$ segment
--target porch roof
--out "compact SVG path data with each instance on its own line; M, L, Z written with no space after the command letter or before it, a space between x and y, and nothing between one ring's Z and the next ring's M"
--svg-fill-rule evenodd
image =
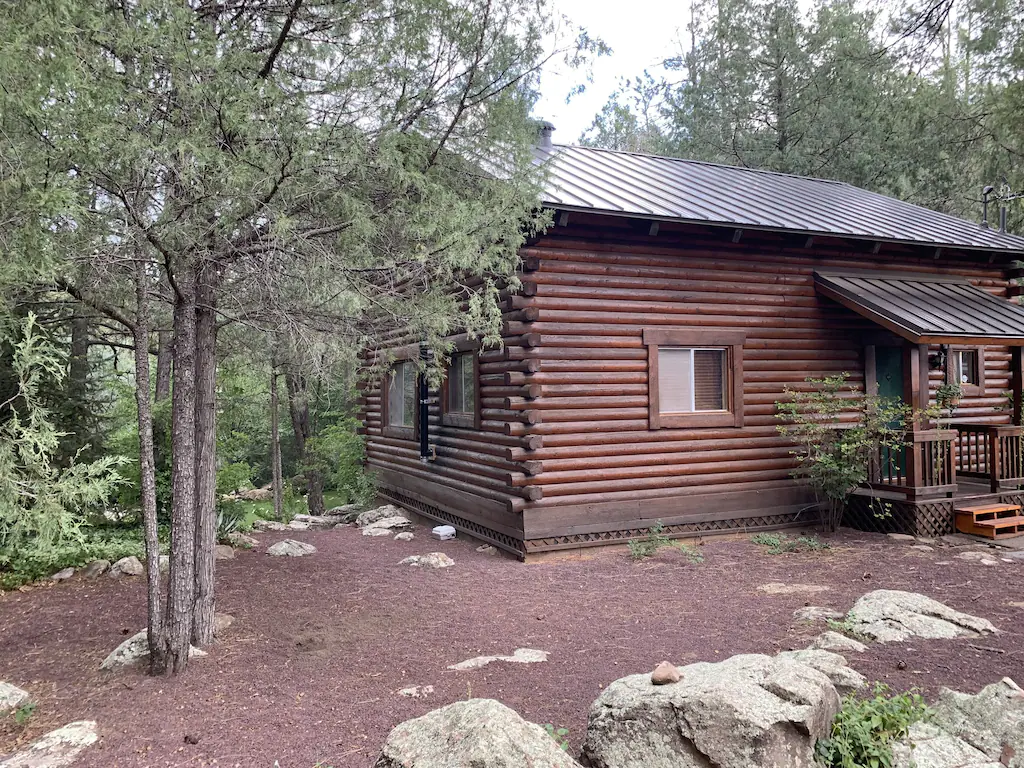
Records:
M996 297L959 277L863 271L830 271L820 270L815 272L815 284L818 292L913 343L922 344L975 344L998 343L1014 346L1024 346L1024 307Z

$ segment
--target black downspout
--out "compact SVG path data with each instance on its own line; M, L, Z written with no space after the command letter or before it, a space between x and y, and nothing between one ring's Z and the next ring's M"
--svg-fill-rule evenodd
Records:
M429 392L426 374L424 371L418 375L418 394L419 410L418 414L419 424L419 444L420 460L425 463L430 460L431 456L429 446ZM426 344L421 344L419 350L420 360L425 370L428 359L428 350Z

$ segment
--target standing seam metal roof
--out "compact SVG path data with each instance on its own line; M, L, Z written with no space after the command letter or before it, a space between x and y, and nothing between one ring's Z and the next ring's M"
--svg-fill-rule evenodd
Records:
M555 145L537 149L536 161L548 170L543 197L544 206L565 210L582 210L654 219L835 236L958 248L1023 253L1024 237L984 228L974 223L839 182L705 162L577 146Z

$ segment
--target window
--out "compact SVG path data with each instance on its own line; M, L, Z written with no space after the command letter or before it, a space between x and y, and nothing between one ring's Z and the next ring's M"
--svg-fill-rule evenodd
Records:
M447 370L442 393L444 405L444 411L442 415L442 423L448 425L474 428L478 427L477 357L474 351L457 353L453 356Z
M745 335L734 331L692 330L662 330L646 329L643 342L648 346L649 392L649 420L651 429L669 428L743 426L742 384L742 351Z
M984 363L982 348L958 349L950 349L951 365L951 383L959 385L965 394L980 394L984 388Z
M387 425L391 427L415 428L416 414L416 370L414 364L410 361L403 361L396 364L392 373L388 380L387 405Z

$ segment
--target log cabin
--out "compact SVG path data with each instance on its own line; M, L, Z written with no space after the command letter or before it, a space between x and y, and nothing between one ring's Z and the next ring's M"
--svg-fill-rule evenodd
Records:
M367 460L387 500L524 558L534 553L622 542L644 535L658 521L670 538L766 530L814 523L816 513L809 487L794 478L793 446L779 433L776 406L787 388L807 387L806 379L845 372L858 388L923 408L945 382L961 383L962 397L950 421L911 424L903 454L873 466L871 481L850 498L845 523L865 529L933 536L954 531L957 508L1003 503L1017 520L1024 473L1020 433L1024 318L1016 262L1024 256L1024 238L838 182L686 160L552 143L548 124L536 150L547 176L542 204L553 212L553 225L522 248L522 289L504 300L503 346L483 349L472 339L458 337L441 390L431 392L416 371L419 344L390 350L396 360L389 376L365 386L361 397Z

